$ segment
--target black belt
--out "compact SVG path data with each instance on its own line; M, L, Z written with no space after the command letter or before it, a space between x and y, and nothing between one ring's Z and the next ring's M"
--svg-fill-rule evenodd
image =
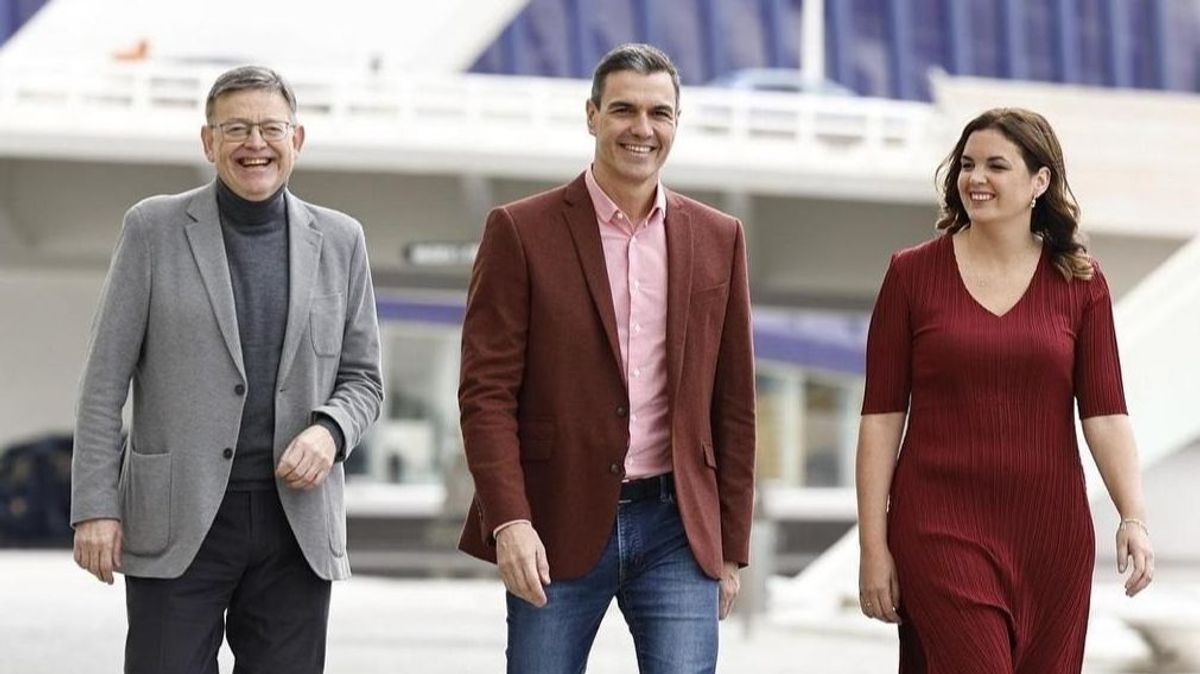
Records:
M648 478L627 481L622 483L620 494L620 502L630 502L651 499L656 499L663 495L674 494L674 482L672 472Z

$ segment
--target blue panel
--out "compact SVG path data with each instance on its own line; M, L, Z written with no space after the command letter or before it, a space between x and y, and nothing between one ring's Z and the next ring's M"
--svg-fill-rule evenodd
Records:
M1079 0L1079 8L1078 21L1080 49L1080 76L1078 81L1083 84L1093 86L1100 86L1106 83L1106 63L1105 58L1107 43L1105 36L1101 7L1101 0Z
M934 68L946 70L951 40L947 27L948 19L943 0L908 0L911 31L912 38L910 44L911 53L909 71L916 100L930 100L930 94L928 73ZM956 3L960 8L964 6L960 3Z
M791 3L787 0L760 0L762 22L764 26L766 65L773 68L795 68L799 61L793 36L793 17L791 13Z
M763 10L762 0L719 0L717 33L724 63L718 64L720 68L713 76L720 77L746 68L764 68L771 61L770 48L773 27L767 19Z
M637 24L639 20L637 15L638 9L631 0L589 0L590 8L586 13L589 27L590 55L583 63L582 78L590 78L597 63L604 54L620 44L632 42L648 42L642 37Z
M1059 74L1059 59L1056 4L1059 0L1024 0L1022 23L1024 28L1023 39L1026 68L1024 79L1035 81L1056 81Z
M944 32L946 36L946 69L949 73L957 75L971 75L973 71L972 46L976 39L971 28L968 15L969 5L961 0L945 0L945 13Z
M1076 83L1081 82L1078 44L1079 30L1076 15L1076 9L1074 0L1055 0L1056 9L1057 41L1058 81L1066 83Z
M669 55L676 65L683 83L692 85L706 83L705 49L707 44L697 0L675 0L670 3L656 2L656 10L654 14L656 41L656 46L660 47Z
M928 98L927 69L939 65L954 74L1114 86L1200 90L1200 21L1196 14L1197 0L825 0L827 77L862 94L920 100ZM663 48L675 61L685 84L705 83L732 70L754 67L794 68L800 66L799 28L803 4L806 0L532 0L471 67L471 71L528 75L588 77L599 55L620 42L645 41ZM0 36L41 5L44 0L0 0Z
M15 21L14 28L18 29L23 25L46 4L47 0L11 0L13 21Z
M1006 76L1012 79L1027 79L1029 71L1026 50L1024 12L1021 0L1001 0L1002 40Z
M508 38L505 51L507 72L516 75L533 74L530 69L527 21L526 14L523 12L518 15L510 26L508 32Z
M1000 18L1002 14L995 0L970 0L970 21L974 29L972 33L974 58L973 63L975 75L987 77L1003 77L1005 70L1003 51L1003 34Z
M1116 87L1124 88L1131 87L1133 78L1129 51L1129 37L1126 13L1122 12L1124 5L1120 0L1103 0L1101 7L1104 27L1108 37L1108 47L1106 57L1109 75L1109 84Z
M569 58L568 72L571 77L582 77L587 63L591 63L590 34L587 17L588 0L566 0L564 4L566 25L563 26L565 34L569 36L567 45Z
M568 8L564 0L531 0L529 7L536 10L528 14L527 48L530 56L530 74L546 75L560 77L574 77L571 52L575 47L576 38L565 29L568 24Z
M1141 3L1134 6L1132 12L1126 9L1127 26L1129 38L1129 50L1131 65L1132 79L1130 86L1136 88L1149 88L1155 86L1155 77L1153 57L1155 47L1147 42L1150 35L1150 14L1147 3Z
M857 375L863 375L866 334L869 318L866 314L842 314L824 311L796 310L753 309L753 340L757 359L815 368L833 372ZM377 312L381 323L414 323L456 328L461 326L464 314L464 301L434 301L382 296L376 299Z
M721 75L726 71L725 37L726 33L723 27L722 14L721 10L722 4L719 0L699 0L698 9L703 39L702 40L705 70L702 76L705 82Z
M910 100L916 98L911 65L913 49L911 18L911 11L908 0L887 0L885 8L887 14L890 93L896 98Z
M434 302L424 302L380 297L376 302L378 318L382 323L395 322L403 322L420 323L458 327L462 324L465 308L462 303Z
M854 62L854 73L855 83L853 88L865 95L887 97L891 90L888 58L889 40L888 12L885 5L888 0L852 0L855 9Z
M2 45L10 36L16 32L17 26L17 22L15 14L15 4L14 0L0 0L0 45Z
M1169 57L1167 36L1168 32L1167 19L1167 13L1164 0L1149 0L1148 13L1148 31L1142 36L1151 52L1152 80L1152 86L1159 89L1169 89L1173 88L1169 79L1170 70L1168 61Z
M1165 7L1167 35L1164 46L1167 51L1164 61L1167 69L1166 84L1170 89L1200 93L1200 15L1194 0L1174 0Z
M826 3L827 23L826 39L827 43L826 54L830 76L837 82L852 89L857 89L853 74L853 64L852 57L855 34L852 9L849 2L834 1Z
M654 8L656 3L652 0L634 0L634 27L637 40L644 43L655 44L657 37Z

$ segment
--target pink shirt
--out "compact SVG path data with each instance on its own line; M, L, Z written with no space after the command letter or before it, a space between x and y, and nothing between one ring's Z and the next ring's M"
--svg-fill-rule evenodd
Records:
M666 340L668 275L665 225L666 199L661 183L657 186L654 204L648 216L642 222L632 223L597 183L590 166L585 175L585 182L595 209L613 300L624 375L629 394L629 421L630 443L625 462L626 479L640 479L672 471L668 413Z

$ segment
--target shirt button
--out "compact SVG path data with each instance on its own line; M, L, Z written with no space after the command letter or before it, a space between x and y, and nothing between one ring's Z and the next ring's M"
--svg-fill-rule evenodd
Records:
M635 235L631 237L631 243L636 244L637 242L637 236Z
M242 384L238 384L234 387L234 391L236 395L241 396L245 394L245 386Z
M225 448L222 453L223 457L226 459L231 459L234 453L232 448Z
M633 375L635 378L640 377L640 368L635 368L633 372Z
M635 323L633 327L635 333L640 333L640 332L642 328L640 324L641 323Z
M637 416L636 414L632 414L630 415L630 419L632 422L636 422L638 417Z
M641 287L641 282L639 281L635 281L634 284L634 289L640 291Z
M616 406L615 412L618 417L625 417L628 413L628 409L624 406Z

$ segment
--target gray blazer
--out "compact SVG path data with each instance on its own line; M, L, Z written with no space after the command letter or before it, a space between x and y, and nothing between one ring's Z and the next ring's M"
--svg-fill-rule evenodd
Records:
M246 383L229 269L220 228L214 183L182 194L152 197L135 205L126 215L93 325L79 396L72 468L72 524L95 518L121 519L124 539L122 571L133 576L171 578L182 574L194 558L222 502L232 464L223 450L236 447L244 402L234 387ZM290 301L275 396L275 460L318 411L330 416L343 431L347 451L355 446L379 413L382 394L377 317L364 237L360 224L344 214L309 204L286 192L289 234ZM336 463L324 484L310 491L297 491L277 482L281 501L303 553L316 574L325 579L343 579L351 574L345 548L344 470ZM122 411L132 381L132 427L125 445L121 440Z

